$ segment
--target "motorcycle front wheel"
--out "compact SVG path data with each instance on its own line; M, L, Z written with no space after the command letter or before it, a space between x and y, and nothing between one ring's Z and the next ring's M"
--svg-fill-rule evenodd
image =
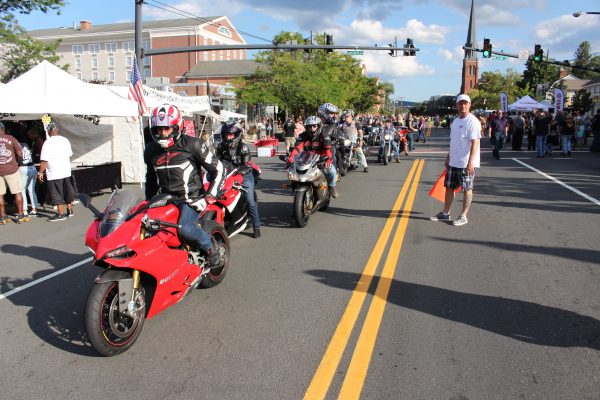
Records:
M230 253L229 238L223 226L214 221L207 221L203 228L211 237L216 243L223 258L223 262L222 266L210 269L208 273L202 277L199 286L203 288L211 288L222 282L228 270L229 265Z
M389 150L389 144L385 144L384 146L383 157L383 161L384 165L388 165L388 160L389 154L388 156Z
M101 354L105 356L113 356L124 352L132 346L140 335L145 319L145 309L144 305L145 295L143 288L137 295L137 301L142 307L134 316L129 316L119 311L119 291L118 282L111 281L94 284L88 296L85 312L85 325L87 336L93 347Z
M309 219L310 213L308 209L309 199L310 194L308 190L300 190L295 192L294 197L294 213L295 221L298 227L305 227L307 224Z

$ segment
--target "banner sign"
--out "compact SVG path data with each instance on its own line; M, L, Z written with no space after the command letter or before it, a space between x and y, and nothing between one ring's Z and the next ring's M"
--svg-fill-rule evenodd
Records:
M502 92L500 92L500 94L501 110L505 113L509 112L508 111L508 97L506 93Z
M563 111L564 105L564 92L559 88L555 88L554 91L554 112L556 113L559 111Z
M184 124L185 130L186 135L193 136L191 137L196 137L195 126L194 120L184 120Z

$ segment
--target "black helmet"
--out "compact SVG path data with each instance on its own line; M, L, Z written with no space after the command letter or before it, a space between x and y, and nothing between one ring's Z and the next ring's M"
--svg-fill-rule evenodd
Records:
M235 148L239 143L241 139L242 135L242 128L240 124L236 122L229 122L224 124L221 128L221 137L224 143L228 145L231 148Z

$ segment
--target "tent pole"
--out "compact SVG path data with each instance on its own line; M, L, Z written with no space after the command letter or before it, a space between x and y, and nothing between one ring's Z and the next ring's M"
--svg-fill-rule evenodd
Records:
M143 188L143 165L144 167L143 155L145 146L144 139L143 117L139 115L138 119L139 121L138 125L140 132L140 150L138 156L139 156L140 176L140 188Z

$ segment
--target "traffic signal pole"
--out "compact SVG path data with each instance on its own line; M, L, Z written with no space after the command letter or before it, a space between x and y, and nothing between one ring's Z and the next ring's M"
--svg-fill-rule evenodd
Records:
M584 70L596 72L600 72L600 68L594 68L584 67L572 65L568 62L545 59L538 62L556 65L563 66L571 68ZM503 56L513 58L519 58L519 55L516 54L506 53L502 51L498 52L496 51L491 51L491 54ZM463 49L468 50L479 52L483 52L483 49L476 48L472 47L463 46ZM534 59L531 55L528 59Z
M414 47L382 46L337 45L319 45L297 44L288 44L258 45L230 44L228 45L220 44L217 45L182 47L171 48L143 50L143 56L150 56L188 52L204 51L223 50L308 50L363 50L388 51L392 50L397 51L403 51L414 52L420 50Z

